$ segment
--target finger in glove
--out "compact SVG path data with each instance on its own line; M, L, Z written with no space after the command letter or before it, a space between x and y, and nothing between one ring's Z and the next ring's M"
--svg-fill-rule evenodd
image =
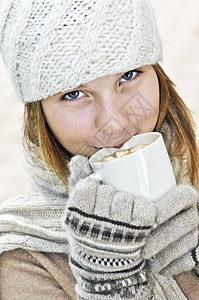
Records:
M188 233L198 228L198 212L196 207L191 207L172 218L166 222L160 225L153 230L147 240L142 253L144 258L147 259L151 258L169 245L180 239L180 238L184 236Z
M160 274L167 277L174 276L182 273L187 272L193 269L195 265L195 263L192 257L191 251L188 251L188 252L181 256L181 257L174 261L161 271Z
M165 270L167 266L167 274L171 263L173 264L173 262L186 253L190 251L196 247L198 243L198 231L197 229L187 234L183 237L174 243L170 245L166 248L164 249L153 258L147 261L150 272L155 273L160 273L164 268ZM195 264L191 264L191 266L193 265ZM183 264L182 267L183 269Z
M80 155L75 155L71 160L69 164L70 173L69 180L69 190L73 187L74 187L77 182L85 178L93 173L87 157Z
M181 211L186 209L192 206L196 207L197 206L198 194L194 188L190 186L186 185L180 185L156 202L157 216L156 221L158 225L162 224L163 223L177 214Z

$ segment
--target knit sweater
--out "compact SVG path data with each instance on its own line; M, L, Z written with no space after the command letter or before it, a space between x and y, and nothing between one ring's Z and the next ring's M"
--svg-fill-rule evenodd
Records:
M30 157L26 158L25 167L30 177L30 193L7 201L2 204L0 210L0 253L19 248L27 250L31 250L41 252L59 253L68 254L69 250L68 246L67 235L63 226L63 217L65 210L68 197L65 187L53 172L45 170L44 166L41 161L30 162ZM153 283L152 292L152 299L177 299L182 300L187 299L173 277L167 278L158 274L151 277ZM185 168L179 165L175 159L172 163L177 182L178 183L182 182L186 173ZM168 137L168 128L164 128L163 133L167 148L171 147L171 143Z

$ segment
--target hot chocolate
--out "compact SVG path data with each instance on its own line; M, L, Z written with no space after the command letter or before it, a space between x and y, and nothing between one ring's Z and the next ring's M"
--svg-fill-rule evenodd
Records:
M130 148L131 149L120 150L113 153L109 155L104 156L101 161L102 162L113 160L117 158L123 157L124 156L135 152L146 147L149 144L140 144L142 145L138 145Z

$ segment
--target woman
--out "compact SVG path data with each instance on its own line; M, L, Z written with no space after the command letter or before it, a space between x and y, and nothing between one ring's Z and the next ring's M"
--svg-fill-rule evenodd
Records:
M152 8L147 0L129 0L122 4L118 1L93 1L81 1L5 1L2 8L0 30L2 55L15 87L18 99L25 103L24 138L24 163L30 178L30 193L7 202L1 208L0 266L0 287L1 299L83 299L192 299L197 296L198 233L198 156L193 122L187 108L176 92L171 82L158 63L161 59L161 44ZM154 203L150 200L123 193L90 177L92 172L87 159L101 148L119 147L133 135L157 130L162 133L171 159L178 187ZM186 287L184 280L188 277L195 288L194 292ZM154 224L158 225L154 230Z

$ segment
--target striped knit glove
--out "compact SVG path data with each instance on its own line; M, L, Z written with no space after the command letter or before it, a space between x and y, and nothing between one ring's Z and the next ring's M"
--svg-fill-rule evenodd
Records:
M150 272L155 273L159 273L166 276L172 276L191 270L198 262L199 257L198 238L198 223L199 225L197 202L198 198L198 194L193 187L185 185L180 185L157 202L156 201L157 215L157 227L151 233L144 247L142 254L144 258L148 259L147 263Z
M68 237L70 248L70 266L77 282L76 289L79 299L132 299L147 299L151 291L151 283L144 269L145 261L141 256L141 251L154 223L155 215L155 207L152 201L148 201L141 198L136 198L124 192L118 192L110 186L105 185L89 176L92 172L87 158L79 155L72 158L70 165L71 175L69 181L70 190L65 222L67 229Z

